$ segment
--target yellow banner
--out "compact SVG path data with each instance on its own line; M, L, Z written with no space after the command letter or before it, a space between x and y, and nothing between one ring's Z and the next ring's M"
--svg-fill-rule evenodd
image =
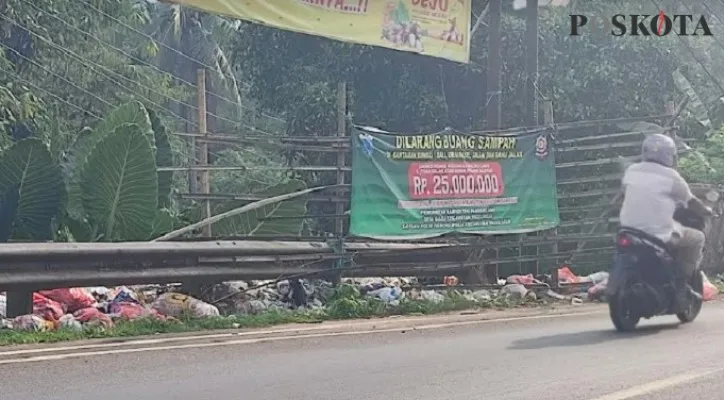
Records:
M320 36L346 42L377 46L442 58L465 63L469 62L471 19L471 0L165 0L169 2L192 7L208 12L266 25L280 29Z

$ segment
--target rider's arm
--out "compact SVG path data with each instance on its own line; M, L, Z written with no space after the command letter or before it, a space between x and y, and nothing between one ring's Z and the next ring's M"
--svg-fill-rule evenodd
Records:
M699 199L693 195L688 184L677 172L674 177L674 184L672 190L672 197L677 203L688 208L697 213L708 216L712 214L711 208L707 206Z

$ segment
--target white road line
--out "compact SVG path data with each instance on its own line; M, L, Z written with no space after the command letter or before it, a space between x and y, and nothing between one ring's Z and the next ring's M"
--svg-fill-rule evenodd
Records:
M162 346L142 347L126 349L113 349L113 347L128 346L143 344L157 344L177 341L178 339L191 340L187 337L177 338L141 340L133 342L101 344L69 347L34 349L1 352L0 356L16 356L72 350L109 349L98 351L87 351L59 354L43 355L0 360L0 365L60 360L73 358L102 356L118 354L136 353L150 351L160 351L201 348L253 344L268 342L327 337L364 335L395 332L421 330L428 330L452 327L526 320L536 320L600 314L601 312L596 311L592 312L514 317L496 319L456 322L392 328L340 332L320 333L297 335L230 340L221 342L181 344ZM220 334L212 336L216 338L223 337L232 337L236 334ZM192 337L202 341L212 335ZM295 332L300 330L294 329L288 332ZM255 334L251 332L247 334Z
M334 327L328 327L322 328L318 327L312 328L303 328L284 330L277 330L236 332L213 334L206 334L153 339L136 339L107 343L80 345L74 346L52 347L6 351L0 351L0 357L25 354L32 354L52 352L106 348L161 344L172 342L180 342L196 340L207 340L249 336L281 334L295 332L305 332L310 331L334 329Z
M700 371L678 375L636 386L589 400L625 400L657 392L699 379L720 372L724 371L724 367L719 369Z

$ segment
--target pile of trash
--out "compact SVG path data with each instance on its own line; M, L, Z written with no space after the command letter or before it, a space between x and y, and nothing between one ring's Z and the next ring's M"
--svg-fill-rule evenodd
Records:
M585 276L577 276L566 264L558 269L558 273L559 287L569 287L574 288L572 297L590 301L606 301L605 293L609 277L609 273L605 271L601 271ZM710 301L714 299L719 292L718 287L712 283L703 271L701 273L704 284L702 296L704 301Z
M54 289L33 293L33 313L10 319L6 317L7 297L0 292L0 329L39 331L50 331L60 329L109 329L119 322L147 318L170 321L186 318L202 318L226 315L254 315L269 311L300 310L327 312L338 305L340 300L359 299L376 304L397 306L407 301L423 301L435 303L464 300L480 304L497 304L546 300L567 301L577 304L587 301L605 300L604 294L608 278L608 272L599 272L585 276L576 276L567 265L558 269L559 285L566 294L556 293L551 288L550 276L514 275L499 281L497 286L486 288L461 286L456 276L445 277L438 285L429 285L415 278L385 278L345 279L338 288L328 281L299 279L276 281L237 281L218 284L205 288L197 298L179 292L174 285L162 285L108 288L102 287ZM718 293L718 289L705 277L704 300L710 300Z
M161 320L175 319L187 315L196 318L221 315L215 306L181 293L167 292L159 295L157 291L149 291L142 288L134 290L124 286L112 289L103 287L89 288L65 288L39 291L33 294L33 314L24 315L11 319L6 319L7 300L5 295L0 294L0 328L27 331L50 331L63 328L81 330L85 328L109 329L119 320L134 320L142 318L151 318Z
M325 311L340 295L340 289L328 281L317 280L294 279L279 281L239 281L217 284L207 288L196 298L180 293L171 285L160 286L67 288L40 291L33 294L33 313L10 319L3 317L6 313L6 296L0 293L0 329L8 329L34 331L50 331L60 329L109 329L118 322L149 318L157 319L161 321L176 320L185 317L197 318L214 317L225 315L250 315L279 310L294 310ZM447 286L441 289L427 289L415 278L388 278L346 279L342 286L354 288L355 296L394 306L406 301L422 300L436 303L445 301L453 296L475 302L491 302L497 299L536 300L536 294L521 284L513 283L498 289L468 289L457 287L457 278L447 277L445 281Z

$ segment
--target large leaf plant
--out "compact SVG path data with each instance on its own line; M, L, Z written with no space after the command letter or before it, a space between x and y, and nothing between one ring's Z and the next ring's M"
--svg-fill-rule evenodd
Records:
M46 143L36 138L29 138L18 141L0 153L0 242L13 238L28 240L53 240L53 232L69 233L67 239L79 241L93 241L146 240L172 230L174 219L169 210L172 174L168 172L157 172L158 166L171 166L172 156L168 134L160 119L138 102L130 102L117 108L93 128L87 128L80 132L72 146L59 163L54 160Z

